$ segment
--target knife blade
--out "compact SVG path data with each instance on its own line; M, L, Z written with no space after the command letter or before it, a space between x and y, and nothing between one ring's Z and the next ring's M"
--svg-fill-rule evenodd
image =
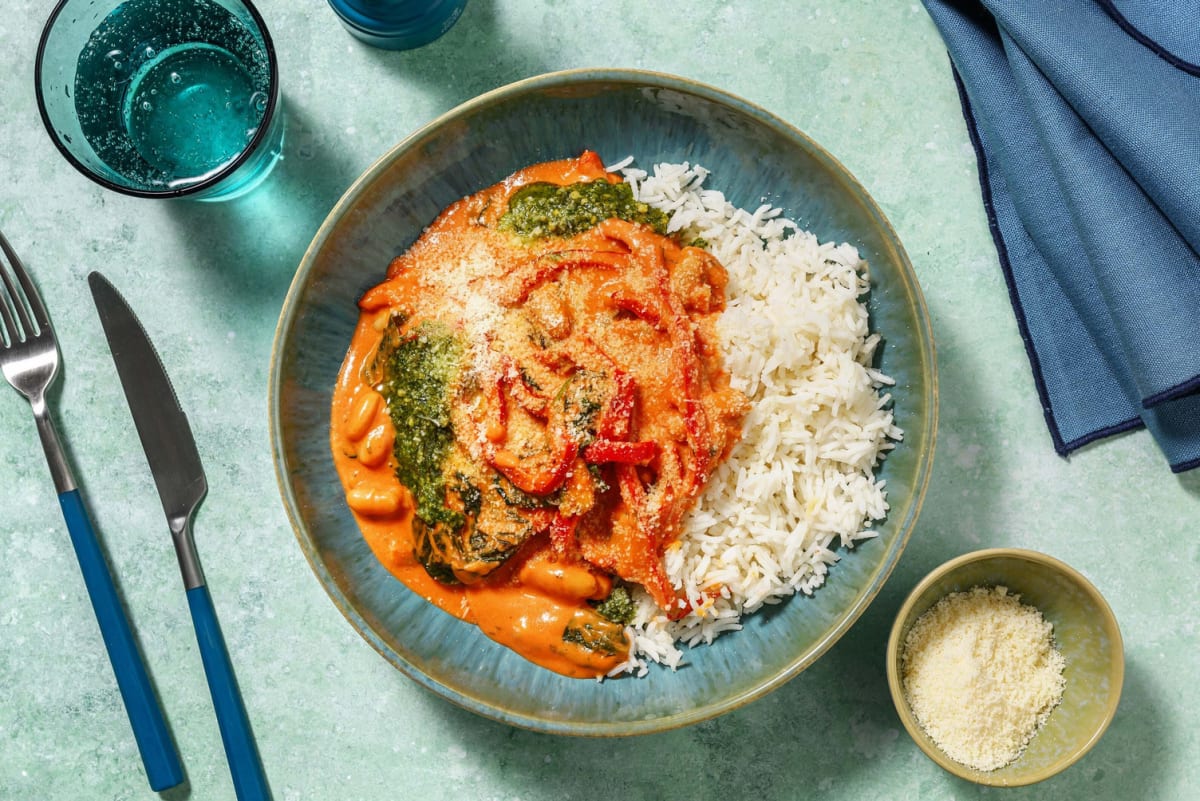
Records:
M186 590L206 584L190 532L192 518L207 491L207 482L187 417L177 400L174 390L157 354L136 317L115 288L99 272L91 272L88 280L113 359L174 540Z
M176 551L203 664L237 798L246 801L270 798L269 788L232 665L201 566L192 531L194 514L207 492L207 482L190 425L161 362L142 325L118 291L99 272L91 272L88 281L117 372L158 492Z

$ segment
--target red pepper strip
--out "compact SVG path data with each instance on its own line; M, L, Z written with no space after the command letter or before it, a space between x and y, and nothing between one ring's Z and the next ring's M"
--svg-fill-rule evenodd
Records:
M638 476L634 465L617 463L615 467L619 489L624 503L639 516L644 505L645 497L645 491Z
M673 621L678 620L687 614L688 608L680 606L681 600L678 595L678 591L671 583L662 564L662 560L659 558L649 566L649 575L644 576L643 585L655 601L666 613L669 620Z
M691 475L691 484L665 501L655 513L648 509L645 491L633 465L617 463L615 468L623 502L637 514L638 522L653 556L644 585L672 620L685 616L691 607L681 604L662 567L661 550L665 537L674 530L690 496L707 478L712 465L706 416L698 397L701 379L693 329L682 303L672 290L665 255L661 247L638 236L638 229L629 223L613 219L603 222L598 229L601 233L627 245L641 262L648 266L655 280L660 307L670 312L664 319L671 342L672 358L679 386L675 388L682 397L690 464L684 464L684 475Z
M673 313L670 319L671 325L669 333L680 376L681 390L688 443L692 452L693 481L689 490L696 490L707 480L712 464L708 425L704 409L697 397L700 379L694 332L682 304L671 288L669 272L661 261L661 269L657 271L659 289Z
M629 312L649 324L656 329L662 329L662 313L656 304L649 303L644 299L623 290L617 290L612 293L611 298L616 308Z
M692 612L694 607L691 601L684 598L678 598L677 601L666 610L668 621L676 621L681 619Z
M644 242L637 237L638 229L635 224L617 217L613 217L600 222L596 229L602 236L621 242L631 251L636 250L638 245Z
M615 368L613 374L614 392L601 414L597 427L597 434L600 439L615 440L627 440L630 434L634 401L635 381L631 374Z
M560 272L567 270L583 268L604 269L620 269L628 266L629 258L627 253L615 251L598 251L578 250L542 254L535 259L536 265L532 273L520 278L517 284L508 288L501 294L500 303L511 306L523 303L534 289Z
M695 473L691 487L695 488L707 480L712 464L706 415L699 401L689 398L686 402L685 421L689 442L692 448L693 465Z
M504 356L502 361L503 371L502 378L506 392L527 412L535 417L544 420L547 415L548 400L533 388L526 376L510 357Z
M541 253L536 256L536 260L555 260L561 263L569 263L573 262L590 263L597 266L603 265L615 268L628 266L629 252L624 249L607 249L603 250L592 247L579 247ZM596 240L598 245L602 240Z
M597 439L583 449L583 456L585 461L592 464L618 463L623 464L644 465L650 462L658 453L658 444L652 441L627 442L604 439Z
M579 520L578 516L568 516L560 514L555 514L551 521L549 529L549 535L552 546L560 553L568 553L574 544L576 528Z
M552 456L550 465L543 469L531 470L517 464L512 464L507 460L497 460L497 451L493 448L485 448L485 457L490 464L520 489L533 495L545 495L555 491L563 484L578 453L578 445L568 437L561 438L560 450Z
M548 400L542 397L530 389L522 380L512 385L512 394L523 409L531 415L541 420L545 420L548 415Z

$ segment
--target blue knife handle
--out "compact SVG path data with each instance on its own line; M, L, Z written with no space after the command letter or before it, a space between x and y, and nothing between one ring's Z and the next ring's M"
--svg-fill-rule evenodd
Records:
M113 579L96 537L78 488L59 494L59 501L99 626L151 788L160 792L183 782L183 770L171 735L142 659L129 622L117 593Z
M207 586L203 584L187 590L187 597L199 645L200 652L237 798L241 801L268 801L271 796L250 724L238 687L236 678Z

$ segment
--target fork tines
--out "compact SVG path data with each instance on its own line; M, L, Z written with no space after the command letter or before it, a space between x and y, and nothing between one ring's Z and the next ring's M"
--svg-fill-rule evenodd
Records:
M3 320L0 330L0 344L11 348L14 344L40 335L49 329L49 319L36 288L18 256L0 231L0 248L6 258L0 259L0 315Z

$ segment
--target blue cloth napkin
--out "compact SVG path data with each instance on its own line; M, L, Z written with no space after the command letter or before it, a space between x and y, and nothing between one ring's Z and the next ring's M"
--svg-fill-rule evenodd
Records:
M1097 439L1145 425L1176 473L1200 466L1200 65L1200 0L923 0L949 49L978 162L985 206L1055 449L1063 456Z

